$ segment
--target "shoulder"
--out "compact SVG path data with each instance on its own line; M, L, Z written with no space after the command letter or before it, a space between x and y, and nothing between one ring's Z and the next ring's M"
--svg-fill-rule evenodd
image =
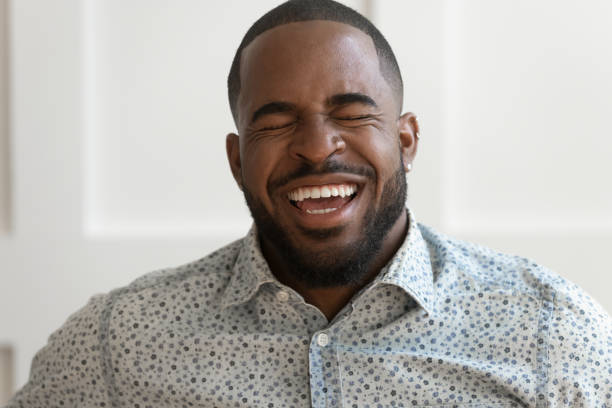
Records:
M570 330L578 331L589 328L594 332L605 333L609 336L611 318L595 300L576 284L562 277L555 272L527 258L502 253L484 246L449 237L424 226L420 226L422 234L429 247L437 287L448 293L454 293L462 295L480 293L494 293L505 300L511 307L513 302L524 304L528 299L540 314L549 313L551 320L551 333Z
M92 342L104 335L105 321L108 326L110 318L121 324L136 311L155 313L155 309L161 309L167 304L176 306L180 304L185 307L190 307L182 303L188 302L194 298L193 294L197 293L199 299L205 299L200 303L203 309L207 306L215 309L217 299L221 296L231 277L235 260L242 245L242 240L237 240L200 259L177 267L161 269L145 274L124 287L117 288L107 293L94 295L82 308L70 315L64 325L51 335L50 341L61 341L67 339L92 337ZM200 306L197 301L193 304Z
M8 407L40 407L65 405L74 406L95 402L96 406L112 405L109 389L114 388L110 356L112 348L116 348L115 341L130 339L138 326L156 326L156 320L173 320L185 310L214 309L231 275L234 261L243 243L238 240L196 261L174 268L163 269L145 275L126 286L107 293L93 296L85 306L68 317L67 321L49 337L47 345L37 353L33 361L28 382L9 402Z
M436 288L444 312L453 313L455 308L463 306L488 311L510 333L518 327L530 336L524 337L526 347L536 347L538 351L537 361L542 363L538 369L542 389L547 391L542 396L560 406L605 407L612 403L612 319L600 305L580 287L547 268L527 258L501 253L484 246L449 237L424 226L420 226L421 232L429 248Z
M212 306L214 297L222 294L232 275L235 261L243 243L242 239L233 242L219 249L200 259L175 267L156 270L142 276L125 286L117 288L107 293L93 296L86 305L69 317L65 325L56 332L53 336L65 334L66 328L72 325L82 325L92 319L98 319L112 312L112 309L116 309L116 304L128 304L133 307L144 308L154 303L159 304L165 299L184 299L192 292L212 298L209 302Z
M123 314L117 306L125 308L159 308L171 303L175 304L189 302L197 297L204 302L191 302L202 308L215 308L231 278L236 259L243 245L243 238L221 248L198 260L176 267L162 269L143 275L125 287L116 289L108 294L109 301L117 313Z
M546 267L524 257L503 253L485 246L450 237L424 225L419 225L423 237L429 247L434 273L441 279L450 279L445 275L451 275L457 284L470 285L482 290L508 291L517 295L532 296L542 301L552 302L557 311L566 310L579 316L600 320L610 319L602 307L579 286Z
M422 234L429 247L434 271L443 279L449 279L448 275L452 275L451 279L455 279L458 283L484 290L506 291L519 295L525 295L552 301L560 297L575 297L577 302L586 296L579 287L544 266L524 257L500 252L482 245L450 237L434 230L428 226L419 225Z
M84 307L70 316L61 328L52 333L46 346L37 352L32 362L29 379L22 389L18 391L8 403L6 408L21 407L75 406L83 404L83 395L88 395L89 402L95 402L95 406L104 406L108 401L103 379L104 375L104 363L99 357L101 349L100 344L99 317L105 306L106 299L105 295L97 295L92 297Z
M197 277L207 280L227 280L231 274L234 263L239 252L243 245L243 239L239 239L215 251L200 259L175 267L162 269L151 272L140 277L125 287L119 290L139 291L149 288L168 286L175 282L188 281Z

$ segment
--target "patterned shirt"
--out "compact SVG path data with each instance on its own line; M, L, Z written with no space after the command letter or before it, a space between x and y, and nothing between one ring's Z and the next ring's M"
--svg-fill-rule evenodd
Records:
M362 289L331 322L315 307L306 303L298 293L276 280L261 253L254 227L245 237L191 264L146 275L128 286L92 298L85 307L71 316L34 358L29 382L17 393L7 407L404 407L612 407L612 325L610 317L581 289L533 262L447 237L415 222L411 214L409 231L401 248L373 282Z

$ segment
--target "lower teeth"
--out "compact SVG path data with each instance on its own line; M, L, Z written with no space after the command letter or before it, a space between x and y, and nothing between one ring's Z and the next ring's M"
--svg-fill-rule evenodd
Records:
M332 212L337 210L337 208L326 208L328 209L313 210L307 209L306 212L310 214L324 214Z

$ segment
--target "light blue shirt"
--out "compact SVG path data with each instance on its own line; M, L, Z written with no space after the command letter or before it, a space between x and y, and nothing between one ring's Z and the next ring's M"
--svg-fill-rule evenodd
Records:
M612 321L597 303L575 285L528 260L449 238L415 222L411 214L409 231L402 247L374 281L360 291L330 323L318 309L304 302L301 296L275 279L261 253L254 227L246 237L188 265L148 274L128 286L94 298L50 337L49 342L34 358L29 382L7 406L12 407L309 407L612 407Z

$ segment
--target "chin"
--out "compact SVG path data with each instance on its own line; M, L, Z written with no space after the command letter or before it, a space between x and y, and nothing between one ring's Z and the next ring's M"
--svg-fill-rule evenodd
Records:
M371 275L370 266L377 260L386 237L405 210L407 184L401 165L394 176L385 183L378 208L367 206L364 215L358 214L355 207L351 222L331 223L314 224L302 223L300 218L284 220L274 217L267 211L262 202L251 194L247 188L243 190L247 204L255 222L261 240L265 240L270 245L293 278L302 282L311 287L327 287L362 283L364 279ZM360 220L359 225L355 224L356 220ZM290 211L300 211L294 208Z

